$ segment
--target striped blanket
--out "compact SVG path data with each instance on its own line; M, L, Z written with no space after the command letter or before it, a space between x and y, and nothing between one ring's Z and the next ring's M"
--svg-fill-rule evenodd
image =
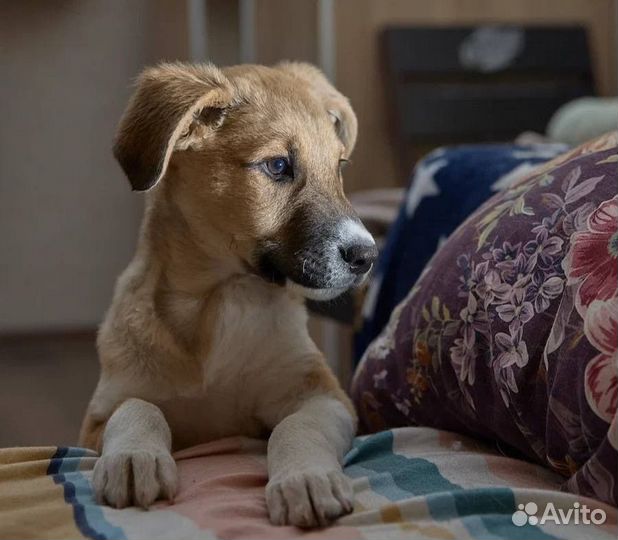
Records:
M266 481L265 442L243 438L233 438L202 445L176 453L180 477L180 490L174 504L158 503L148 511L133 508L118 510L95 504L89 479L97 456L89 450L77 448L21 448L0 450L0 539L38 538L151 539L288 539L300 537L320 539L506 539L609 539L617 536L617 511L613 507L560 491L562 479L544 468L504 456L471 439L447 432L426 428L401 428L357 439L345 462L345 471L353 480L355 491L355 511L327 529L307 531L291 527L272 527L267 520L263 491ZM591 510L595 522L605 518L603 524L583 524Z

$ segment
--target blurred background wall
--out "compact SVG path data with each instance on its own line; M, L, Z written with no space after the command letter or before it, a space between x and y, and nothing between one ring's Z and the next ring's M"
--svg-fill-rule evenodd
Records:
M144 65L165 58L187 57L186 18L173 7L177 2L160 0L85 0L63 1L26 0L18 2L2 1L0 63L2 67L0 145L0 332L70 331L96 326L110 297L114 276L126 265L133 248L142 205L140 196L132 195L110 152L114 129L130 92L130 81Z

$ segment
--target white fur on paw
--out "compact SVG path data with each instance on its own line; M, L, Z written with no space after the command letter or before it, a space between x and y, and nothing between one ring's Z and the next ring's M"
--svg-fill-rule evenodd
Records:
M148 508L157 498L164 498L172 501L177 491L177 477L176 464L169 453L155 453L148 451L136 450L105 454L98 459L93 472L92 483L97 501L102 504L107 503L111 506L118 508L122 508L132 505Z
M266 501L271 522L276 525L293 525L306 528L327 525L337 518L352 511L353 507L353 492L348 478L341 471L330 471L315 470L299 472L280 478L273 478L266 487Z

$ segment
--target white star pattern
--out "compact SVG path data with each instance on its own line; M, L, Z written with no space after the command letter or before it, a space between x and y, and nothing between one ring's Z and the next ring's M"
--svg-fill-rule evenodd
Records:
M525 176L538 166L538 164L533 164L525 161L507 173L498 178L490 187L491 191L500 191L511 186L516 181L524 177Z
M408 217L412 216L418 207L423 198L438 195L440 194L440 190L434 179L434 176L436 172L447 165L448 161L444 159L440 159L430 163L421 162L416 168L413 181L407 198L406 207L406 213Z

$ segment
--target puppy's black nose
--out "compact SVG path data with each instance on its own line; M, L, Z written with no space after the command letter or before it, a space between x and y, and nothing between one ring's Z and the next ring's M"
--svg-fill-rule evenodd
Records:
M344 248L340 247L340 252L343 259L349 266L351 272L358 275L366 273L375 261L378 255L378 251L375 245L365 245L352 245Z

